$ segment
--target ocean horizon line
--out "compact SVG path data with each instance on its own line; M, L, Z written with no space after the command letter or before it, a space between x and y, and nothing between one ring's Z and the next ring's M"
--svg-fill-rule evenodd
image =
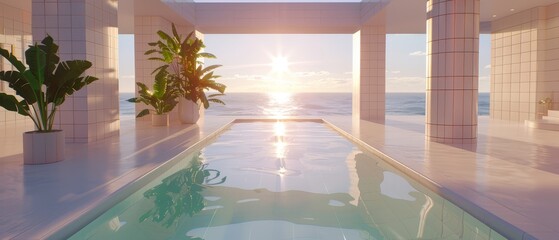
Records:
M353 93L351 92L286 92L289 93L325 93ZM227 92L224 94L233 93L243 93L241 94L248 93L272 93L270 92ZM425 92L385 92L388 93L427 93ZM123 93L128 94L137 93L135 92L119 92L119 94ZM477 92L480 93L491 93L489 92Z

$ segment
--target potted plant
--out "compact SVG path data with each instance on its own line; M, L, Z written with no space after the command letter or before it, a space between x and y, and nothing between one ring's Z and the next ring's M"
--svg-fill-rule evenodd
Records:
M148 89L148 88L145 84L138 82L136 83L139 88L138 93L139 97L128 99L129 102L138 103L143 103L152 107L152 126L168 126L169 120L168 113L173 110L178 103L176 99L178 95L176 88L173 85L171 81L168 81L168 71L162 70L157 72L153 86L153 91ZM144 109L137 114L137 118L150 114L150 109Z
M221 65L213 65L205 67L201 60L204 58L217 58L213 54L205 52L201 52L204 47L203 41L195 37L193 31L184 39L178 33L174 24L172 26L172 36L162 31L157 32L161 40L148 44L154 48L145 52L145 55L159 54L159 56L148 58L151 60L161 61L163 65L153 71L170 71L170 78L177 83L178 92L182 98L179 102L179 117L181 122L190 124L198 122L199 117L199 106L202 105L207 109L212 101L214 103L224 104L225 103L216 97L224 95L226 86L215 81L220 76L214 75L213 71ZM206 95L208 90L214 90L219 93Z
M0 54L14 66L15 70L0 72L0 80L6 81L19 97L0 92L0 105L7 110L16 112L22 115L30 117L36 127L35 131L26 132L23 136L23 148L24 164L40 164L56 162L64 160L64 133L60 130L53 129L56 113L60 105L64 102L66 97L98 79L91 76L82 76L84 72L92 66L91 62L83 60L60 61L58 54L58 46L54 42L52 37L48 36L43 39L41 43L30 46L25 52L26 66L14 56L12 52L0 48Z

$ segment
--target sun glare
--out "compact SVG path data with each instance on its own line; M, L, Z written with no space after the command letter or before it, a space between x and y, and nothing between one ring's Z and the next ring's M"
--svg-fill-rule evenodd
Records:
M289 62L287 59L287 58L279 56L274 58L272 64L272 68L274 72L283 73L288 71L289 69Z
M275 135L278 137L282 137L282 139L285 135L285 124L283 122L279 121L277 121L274 125L274 129Z
M285 135L286 131L284 122L278 121L274 124L275 136L276 136L275 149L276 158L278 159L279 163L279 168L277 172L280 176L282 176L288 171L285 167L285 160L287 153L287 148L288 144L285 141Z
M282 119L292 115L298 108L293 102L292 93L288 92L270 92L268 94L269 100L267 106L263 108L263 115L271 116L277 119Z
M292 94L288 92L272 92L274 93L269 93L270 99L273 104L282 106L287 104L288 103L292 100Z

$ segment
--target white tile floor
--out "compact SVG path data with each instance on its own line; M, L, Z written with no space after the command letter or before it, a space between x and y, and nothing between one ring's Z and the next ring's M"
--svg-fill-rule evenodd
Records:
M373 147L441 186L440 193L449 197L477 217L486 222L501 222L495 218L500 218L521 229L511 235L522 240L522 230L539 239L556 239L559 234L559 208L555 207L559 200L559 142L554 140L559 138L559 132L548 131L528 128L522 124L490 119L486 117L479 117L478 144L464 144L448 145L424 141L424 116L388 116L385 126L369 122L352 123L346 119L326 118L332 123ZM495 216L487 215L486 210Z
M218 129L232 119L215 118L199 126L173 124L169 127L151 127L146 120L135 124L133 119L123 120L119 136L88 144L75 143L66 145L66 160L55 164L31 166L22 166L21 143L21 136L11 136L16 141L6 141L2 149L0 160L0 233L0 239L37 239L50 234L52 229L71 222L79 215L95 206L108 196L132 181L136 179Z
M327 121L348 132L358 139L379 150L441 186L440 192L456 202L462 202L473 215L485 217L482 221L497 222L495 218L501 218L539 239L553 239L559 235L559 208L555 207L559 200L559 142L552 140L559 139L559 133L528 128L521 124L492 120L485 117L480 118L478 143L474 145L447 145L425 142L423 116L388 116L385 125L361 121L354 124L348 117L326 117ZM67 144L67 161L50 165L36 166L22 166L20 140L17 136L9 136L8 130L0 129L6 139L16 139L12 141L3 141L0 152L0 238L11 238L28 239L48 235L53 228L69 222L127 184L227 123L231 118L212 118L197 128L174 125L168 128L153 128L143 121L136 124L131 120L123 120L120 136L89 144ZM517 231L515 237L523 238L521 231ZM483 215L488 211L495 216Z

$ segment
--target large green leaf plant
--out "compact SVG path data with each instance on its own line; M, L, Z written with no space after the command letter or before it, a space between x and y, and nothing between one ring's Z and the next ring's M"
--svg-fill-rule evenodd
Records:
M202 51L205 46L202 40L195 37L194 32L192 32L185 38L179 35L174 24L172 26L172 34L168 34L162 31L157 32L160 38L158 41L149 43L153 48L145 52L145 55L153 55L148 59L162 62L164 64L153 71L169 71L171 79L176 82L181 96L196 103L201 102L206 109L210 106L210 102L224 104L226 104L217 97L224 95L226 86L215 80L221 76L215 75L213 71L222 65L205 66L201 60L205 58L217 58L213 54ZM209 90L217 91L217 93L206 95Z
M0 48L0 55L10 62L16 70L4 71L0 71L0 80L7 82L19 97L5 93L0 93L0 105L7 110L16 112L22 115L30 117L34 123L37 131L42 132L52 131L56 113L59 106L65 101L66 97L99 79L91 76L82 76L86 70L92 66L91 62L84 60L80 60L60 61L60 57L57 55L59 47L54 42L53 37L47 36L42 40L41 44L37 44L30 46L25 52L25 58L27 66L9 51L5 49Z
M139 88L138 93L139 97L128 99L129 102L138 103L143 103L152 107L155 114L158 115L166 114L174 109L178 102L177 100L178 92L172 81L168 81L168 71L162 70L157 72L155 76L155 80L153 86L153 91L148 89L148 88L145 84L138 82L136 83ZM150 109L144 109L138 113L137 118L150 114Z

